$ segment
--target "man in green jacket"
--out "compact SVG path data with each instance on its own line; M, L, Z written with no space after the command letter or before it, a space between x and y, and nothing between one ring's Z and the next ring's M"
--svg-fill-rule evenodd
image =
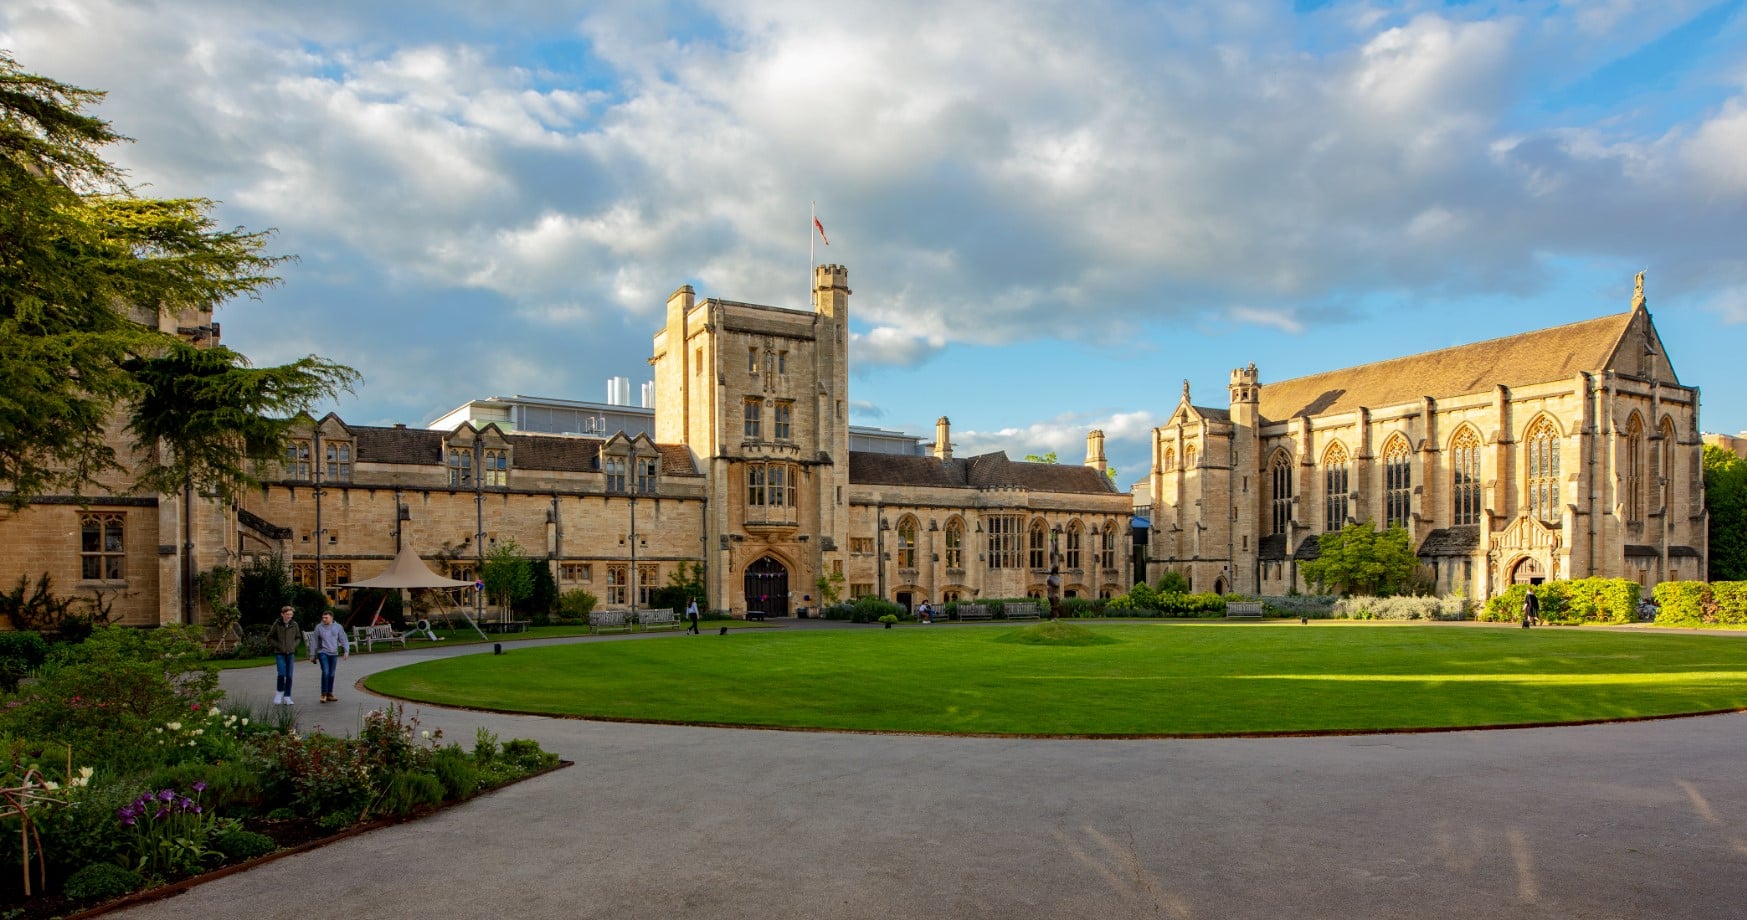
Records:
M296 651L302 638L302 630L295 621L293 608L288 605L281 609L280 618L271 625L269 631L269 644L274 654L276 669L276 689L274 704L292 705L291 690Z

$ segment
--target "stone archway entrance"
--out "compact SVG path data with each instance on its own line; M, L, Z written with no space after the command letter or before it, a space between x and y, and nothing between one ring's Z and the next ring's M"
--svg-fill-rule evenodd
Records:
M787 568L779 561L769 556L764 556L746 568L743 581L746 607L748 618L785 617L789 615L789 576Z
M1510 576L1510 582L1518 584L1540 584L1545 581L1545 573L1538 561L1532 557L1525 557L1516 564Z

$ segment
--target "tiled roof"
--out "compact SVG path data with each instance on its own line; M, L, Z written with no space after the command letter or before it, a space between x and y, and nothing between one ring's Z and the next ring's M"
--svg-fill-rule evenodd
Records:
M945 461L932 457L852 451L850 455L850 480L857 484L980 489L1011 488L1043 492L1090 494L1114 494L1115 489L1108 479L1088 466L1011 461L1001 452Z
M1429 533L1418 549L1418 556L1470 556L1479 546L1479 525L1462 525L1436 529Z
M357 427L352 429L356 449L355 460L362 463L410 464L442 464L443 432L426 429L404 428Z
M1383 407L1408 403L1425 396L1449 397L1483 392L1497 385L1518 386L1570 377L1581 371L1604 371L1634 314L1628 312L1557 327L1268 384L1260 386L1260 416L1267 421L1281 421L1302 415L1315 416L1348 412L1360 407Z
M1277 533L1262 537L1258 542L1258 559L1264 561L1284 561L1287 557L1287 550L1289 546L1288 537L1285 533Z
M599 469L597 460L603 441L593 438L561 437L546 437L522 434L512 434L505 437L512 451L512 464L517 469L574 472L593 472Z
M1312 535L1305 538L1300 544L1293 558L1298 561L1310 561L1320 558L1320 535Z

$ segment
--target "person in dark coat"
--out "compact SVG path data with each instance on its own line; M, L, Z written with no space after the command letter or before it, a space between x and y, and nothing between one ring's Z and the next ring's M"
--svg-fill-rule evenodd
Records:
M689 599L685 614L689 624L687 631L692 634L701 634L699 631L699 622L700 616L696 599Z
M274 654L276 670L276 690L274 703L290 705L294 702L291 697L292 678L297 649L302 639L302 630L295 620L293 608L288 605L281 608L280 618L269 626L269 646Z
M1538 613L1539 607L1538 599L1532 588L1526 592L1522 607L1524 628L1535 625L1539 625Z

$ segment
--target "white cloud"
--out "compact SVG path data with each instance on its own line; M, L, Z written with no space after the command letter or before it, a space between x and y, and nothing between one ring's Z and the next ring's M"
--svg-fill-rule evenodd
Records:
M1228 315L1236 323L1272 327L1288 333L1297 334L1303 331L1303 325L1290 310L1263 309L1239 306L1229 308Z
M878 326L865 333L852 333L850 342L853 367L880 365L914 366L920 364L939 351L945 343L940 339L888 326Z

